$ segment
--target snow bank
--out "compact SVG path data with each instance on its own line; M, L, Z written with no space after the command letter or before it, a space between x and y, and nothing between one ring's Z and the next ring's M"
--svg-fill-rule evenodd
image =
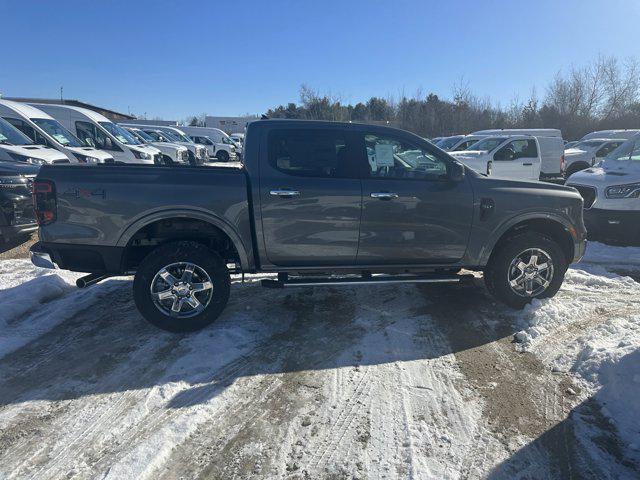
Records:
M27 260L6 260L0 262L0 358L47 332L63 321L72 317L75 313L91 304L106 287L81 291L75 288L75 281L81 274L58 270L43 269L34 266Z
M629 450L628 454L640 462L640 375L640 310L637 303L640 298L640 284L628 277L618 275L607 270L605 266L614 268L620 266L640 271L640 248L616 247L595 243L590 244L584 261L568 271L562 290L552 299L536 300L517 317L516 323L522 330L514 334L519 350L532 352L544 360L554 371L570 373L582 387L581 399L585 401L593 397L601 407L601 413L615 428Z

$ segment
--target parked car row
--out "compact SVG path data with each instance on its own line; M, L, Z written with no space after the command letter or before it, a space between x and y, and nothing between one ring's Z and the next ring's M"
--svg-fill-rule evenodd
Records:
M564 168L564 143L560 129L494 129L474 132L468 135L462 135L440 138L435 144L463 163L481 173L498 177L529 180L550 179L562 178Z
M52 104L29 104L0 99L0 118L4 120L3 129L11 132L12 141L5 138L2 142L3 151L0 155L0 160L9 156L8 160L23 161L34 164L63 163L104 164L110 163L179 165L184 164L199 165L215 161L236 161L242 153L242 147L221 130L201 127L177 127L115 123L95 111L73 106ZM18 135L12 129L18 130L23 135Z

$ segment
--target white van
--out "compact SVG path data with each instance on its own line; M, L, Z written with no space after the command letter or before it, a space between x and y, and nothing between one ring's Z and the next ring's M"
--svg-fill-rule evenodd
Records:
M152 146L160 150L163 156L163 163L168 165L175 164L189 164L189 150L184 146L155 138L138 128L126 127L124 128L137 138L141 142Z
M71 163L83 163L87 164L114 163L114 158L107 153L84 144L56 120L44 112L27 104L0 99L0 116L30 138L34 143L53 148L65 154Z
M70 163L70 160L63 154L57 150L40 145L36 145L32 140L14 127L4 119L0 118L0 160L14 162L23 162L35 165L42 165L46 163L56 164L63 163Z
M206 146L208 151L209 157L214 157L223 162L236 160L236 156L242 154L242 147L231 139L226 133L219 129L208 127L203 127L181 126L180 129L185 133L196 143L202 144Z
M91 110L73 106L49 104L31 104L54 118L83 141L99 150L106 151L113 156L115 163L150 164L162 164L162 156L159 150L153 147L143 144L132 135L100 114Z
M206 146L197 144L182 131L176 127L157 125L148 125L124 123L119 123L124 127L138 128L155 138L155 135L151 132L164 132L167 136L166 140L161 140L185 146L190 151L189 160L191 164L204 164L208 159L208 152Z
M613 130L605 130L595 131L585 135L579 140L581 141L598 138L617 139L624 139L628 140L633 138L640 133L640 129L615 129Z
M563 145L562 138L554 137L537 137L529 135L499 135L485 137L472 145L471 150L451 152L449 154L479 172L502 178L529 180L537 180L548 177L560 177L562 169ZM550 176L547 172L553 172Z
M579 191L584 200L584 218L589 238L595 240L601 240L636 244L640 244L640 133L636 136L622 144L595 166L576 173L569 177L566 184L575 188Z

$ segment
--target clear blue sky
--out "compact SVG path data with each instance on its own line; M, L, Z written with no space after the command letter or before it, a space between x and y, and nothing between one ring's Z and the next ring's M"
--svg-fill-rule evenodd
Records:
M299 86L304 83L323 93L338 95L346 102L355 102L372 97L415 93L419 89L450 98L453 84L463 77L475 93L506 105L515 95L524 100L535 85L540 96L556 71L589 62L599 55L640 56L638 33L640 25L640 0L420 1L331 1L176 1L0 0L3 47L0 92L5 96L57 97L62 84L65 96L124 111L173 119L193 114L232 115L263 112L270 107L298 100Z

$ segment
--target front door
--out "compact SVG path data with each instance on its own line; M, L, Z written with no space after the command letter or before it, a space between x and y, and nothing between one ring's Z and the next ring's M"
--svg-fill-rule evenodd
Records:
M308 127L304 128L273 129L269 132L263 146L265 153L260 162L260 194L263 238L266 255L271 264L279 266L292 266L353 265L356 259L362 199L361 184L357 171L353 135L347 131Z
M540 175L541 161L535 139L531 138L529 139L519 139L510 141L498 149L493 156L492 170L491 175L496 177L525 180L538 180Z
M468 179L456 182L448 179L447 169L453 160L425 144L418 145L408 139L385 134L370 133L362 135L360 141L361 151L366 154L368 165L368 178L363 179L363 209L357 262L361 265L383 265L447 263L461 260L466 250L473 218L473 192Z

